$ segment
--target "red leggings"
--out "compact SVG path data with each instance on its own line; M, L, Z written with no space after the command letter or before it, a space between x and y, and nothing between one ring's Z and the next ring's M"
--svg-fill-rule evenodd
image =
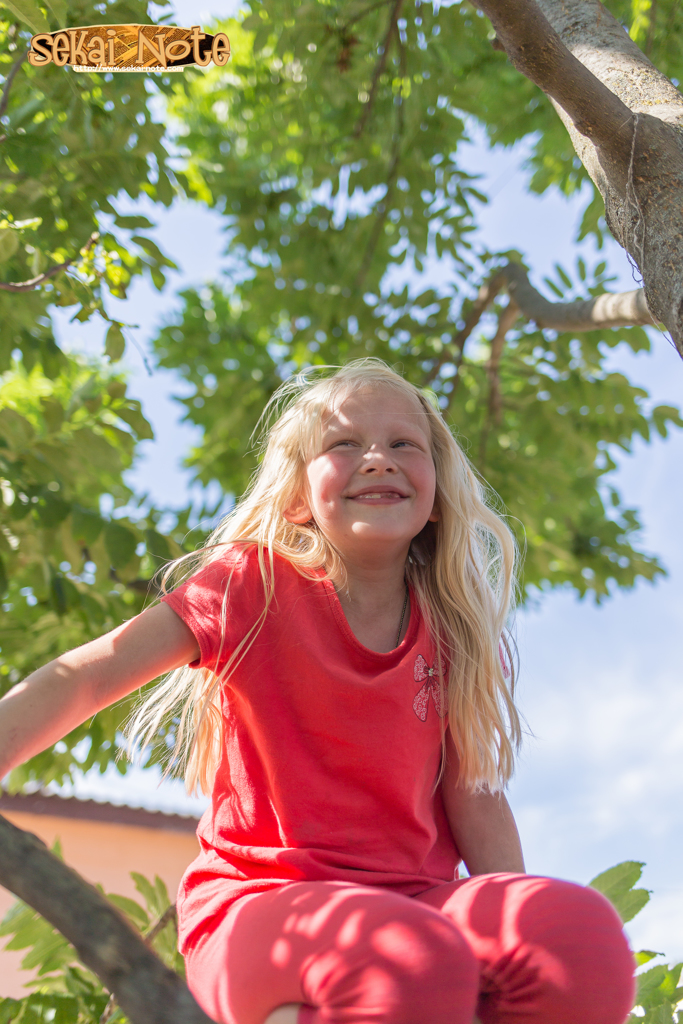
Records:
M387 890L338 882L298 882L238 900L212 934L204 936L186 957L189 986L207 1013L222 1024L261 1024L275 1007L287 1003L303 1003L298 1024L472 1024L475 1014L483 1024L622 1024L632 1006L634 963L618 918L608 901L593 890L556 879L497 873L445 884L412 898Z

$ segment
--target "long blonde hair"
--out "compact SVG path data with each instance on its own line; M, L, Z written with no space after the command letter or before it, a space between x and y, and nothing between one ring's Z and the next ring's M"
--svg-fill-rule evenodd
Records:
M175 770L184 772L188 791L211 792L222 745L221 683L234 674L264 623L274 591L273 553L283 556L303 575L324 569L337 586L345 585L345 567L340 555L313 522L292 525L282 515L305 494L305 467L315 450L325 412L351 391L387 387L418 401L427 418L436 473L437 523L429 522L412 543L405 571L436 647L437 661L449 711L449 726L459 757L459 783L465 787L499 789L510 779L521 737L520 719L514 704L514 666L506 625L516 591L516 548L513 536L442 417L435 402L378 358L354 360L342 368L317 367L285 382L272 396L259 423L262 434L260 463L244 496L221 522L202 549L173 563L164 574L163 585L220 558L227 544L256 544L264 591L263 608L254 611L254 622L220 672L184 667L173 672L152 691L135 713L127 730L131 747L149 745L172 720L175 724L171 760ZM229 582L223 600L223 622L227 613Z

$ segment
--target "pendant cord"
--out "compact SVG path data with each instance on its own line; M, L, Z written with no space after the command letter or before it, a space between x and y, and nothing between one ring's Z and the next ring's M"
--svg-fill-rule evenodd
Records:
M403 606L398 630L397 638L395 647L399 647L401 636L405 615L407 609L409 592L408 585L406 582L405 587L405 594Z

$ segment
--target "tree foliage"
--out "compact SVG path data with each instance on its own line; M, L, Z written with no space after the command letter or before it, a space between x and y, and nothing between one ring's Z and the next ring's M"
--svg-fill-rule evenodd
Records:
M166 76L75 74L65 67L31 68L22 58L35 27L149 21L144 0L21 2L0 5L0 70L4 76L0 138L0 548L4 594L0 676L4 688L49 657L117 624L141 609L155 570L187 544L188 510L169 516L126 486L124 475L150 428L114 365L124 351L127 327L108 313L108 295L124 298L132 281L145 275L161 290L170 262L151 238L152 221L128 208L140 196L167 207L178 194L208 205L224 217L226 268L203 288L185 290L153 343L157 362L184 378L186 415L204 434L188 460L198 480L239 496L256 464L249 437L264 404L281 379L306 367L373 354L399 366L415 383L432 389L480 474L500 496L525 554L524 593L563 586L602 601L612 590L661 575L662 563L639 546L639 514L623 502L610 477L619 453L683 423L674 407L653 407L645 389L614 369L613 350L649 351L652 340L642 328L557 334L516 318L497 352L492 344L506 303L501 297L464 345L458 340L478 287L508 260L525 263L525 238L514 252L487 252L476 240L477 216L486 197L463 167L463 146L481 131L495 144L530 143L529 188L575 193L587 178L551 105L492 45L490 25L468 2L440 6L413 0L261 0L225 26L234 49L230 65ZM13 785L64 778L78 761L104 768L114 756L125 706L104 713L13 775ZM610 7L635 32L667 75L681 77L683 16L673 0L650 7L615 0ZM604 260L592 267L559 253L556 268L528 268L550 298L588 297L608 289L612 280ZM58 348L49 314L54 306L103 326L102 357L88 362ZM580 234L602 238L605 223L591 187ZM46 276L37 286L16 292L4 286Z

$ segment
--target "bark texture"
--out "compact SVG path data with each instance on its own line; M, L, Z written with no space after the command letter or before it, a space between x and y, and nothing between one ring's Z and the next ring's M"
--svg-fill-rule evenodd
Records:
M37 837L17 828L0 815L0 883L33 908L55 927L73 944L82 962L97 975L133 1024L211 1024L210 1020L198 1006L182 979L162 963L116 909L93 887L51 853Z
M648 306L655 320L664 323L683 356L683 98L670 81L656 69L599 0L476 0L479 7L488 15L511 62L550 97L568 129L577 153L604 198L608 224L617 241L627 250L641 272Z

